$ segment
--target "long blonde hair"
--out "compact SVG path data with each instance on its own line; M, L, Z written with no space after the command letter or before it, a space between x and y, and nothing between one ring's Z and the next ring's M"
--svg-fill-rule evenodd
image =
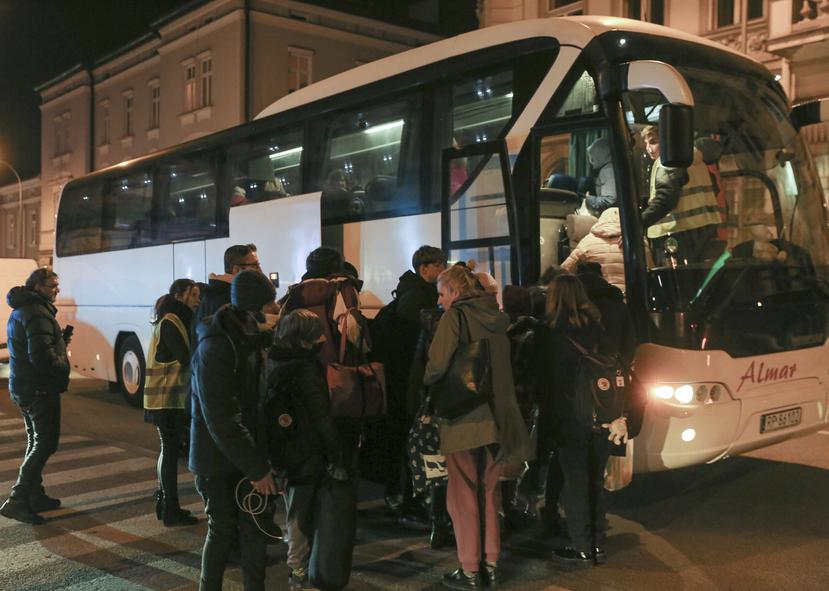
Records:
M583 327L591 322L600 320L600 314L598 310L589 299L582 283L575 275L563 274L554 278L547 290L546 314L548 323L555 328L560 322L565 321L574 326Z

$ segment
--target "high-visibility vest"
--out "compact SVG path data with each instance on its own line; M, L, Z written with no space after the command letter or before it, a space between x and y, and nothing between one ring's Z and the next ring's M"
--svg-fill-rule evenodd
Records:
M156 361L156 354L161 334L161 326L164 320L169 320L180 332L188 349L190 348L189 336L183 323L177 315L168 312L154 327L149 349L149 355L147 360L144 390L144 408L149 410L170 409L184 409L190 378L190 367L183 367L179 361L162 362Z
M686 170L689 177L688 183L682 188L677 205L673 210L657 222L649 227L647 232L648 238L656 238L713 224L717 226L721 221L720 214L716 197L713 191L711 180L707 167L701 162L695 162ZM656 191L656 178L658 170L662 168L661 162L656 161L652 167L650 185L650 198L654 198Z

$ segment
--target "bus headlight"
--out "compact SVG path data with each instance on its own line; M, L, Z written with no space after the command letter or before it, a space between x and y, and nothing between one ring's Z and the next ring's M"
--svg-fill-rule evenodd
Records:
M727 390L722 384L702 383L695 384L681 384L676 386L660 384L655 385L650 388L650 393L652 397L666 401L678 403L682 405L703 405L715 403L722 399Z
M678 402L683 404L687 404L691 402L694 398L694 390L692 386L688 385L683 385L674 390L674 396Z

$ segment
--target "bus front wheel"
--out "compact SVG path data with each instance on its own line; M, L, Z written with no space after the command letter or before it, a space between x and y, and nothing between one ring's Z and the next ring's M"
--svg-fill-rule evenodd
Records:
M145 368L145 360L140 342L135 335L129 335L122 342L118 349L117 364L117 377L120 390L127 402L133 406L139 407L143 406L143 399Z

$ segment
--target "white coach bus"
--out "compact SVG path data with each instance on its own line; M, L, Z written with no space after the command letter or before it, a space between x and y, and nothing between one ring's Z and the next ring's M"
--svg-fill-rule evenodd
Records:
M208 273L221 270L223 249L234 243L256 243L265 272L279 272L283 288L301 278L306 254L321 243L339 248L365 281L364 296L369 308L383 305L420 244L442 245L452 259L476 259L503 284L533 284L550 264L560 264L587 218L575 214L592 175L586 148L602 137L609 148L622 228L627 300L640 340L635 369L650 398L635 454L637 471L655 471L709 462L817 430L827 424L828 241L822 195L812 160L797 127L820 116L819 108L791 112L781 87L761 65L712 42L663 27L616 18L576 17L524 21L475 31L379 60L314 84L275 102L250 123L70 181L63 190L56 222L55 267L61 278L60 314L76 328L71 348L72 369L116 384L131 401L140 403L152 304L178 276L205 281ZM649 164L639 132L658 121L663 164L688 167L704 161L718 197L719 226L697 261L651 251L638 212L648 198Z

